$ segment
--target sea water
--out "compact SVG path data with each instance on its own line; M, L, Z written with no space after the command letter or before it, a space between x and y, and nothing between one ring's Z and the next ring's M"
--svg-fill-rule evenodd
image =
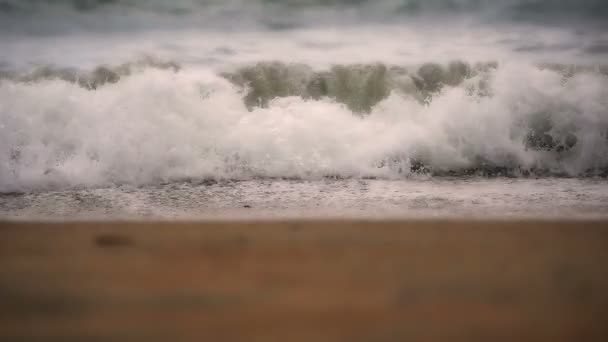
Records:
M604 217L608 211L608 18L608 4L600 0L376 0L223 0L136 1L132 0L0 1L0 214L1 218L78 219L147 218L357 217L380 218L435 217Z
M141 220L170 220L325 219L358 219L385 220L414 219L605 219L608 215L608 182L596 179L520 179L465 177L467 178L436 177L424 179L394 180L335 179L315 180L260 180L208 182L203 183L181 182L134 187L128 186L5 194L0 196L0 217L16 220Z

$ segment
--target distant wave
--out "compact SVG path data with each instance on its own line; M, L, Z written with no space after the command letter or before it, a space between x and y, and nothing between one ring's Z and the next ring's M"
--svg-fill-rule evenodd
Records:
M126 184L138 185L172 181L216 179L358 177L397 178L420 174L434 175L573 176L608 176L608 79L606 66L544 65L452 62L447 64L429 63L417 66L363 65L337 65L326 70L316 70L306 65L263 62L220 73L207 69L191 69L150 59L116 66L99 67L89 72L47 67L28 71L5 71L0 81L0 192Z
M592 22L601 24L608 16L608 2L601 0L224 0L72 0L0 0L0 15L4 14L10 25L32 25L32 23L14 19L23 16L33 16L38 20L43 17L63 18L60 20L75 20L82 26L89 27L92 13L108 14L128 20L139 13L152 13L165 16L178 17L180 21L189 16L194 16L202 20L195 20L190 23L194 25L217 24L228 21L233 25L242 22L256 22L270 29L282 29L318 23L335 24L349 17L357 24L361 20L384 21L423 15L466 15L474 17L482 16L495 19L512 20L521 20L533 23L544 23L555 20L571 24L572 20L582 21L588 24ZM73 14L88 14L87 21L77 20L73 16L66 16L67 11ZM138 24L143 24L147 20L143 20Z
M520 13L570 13L574 12L598 15L607 15L608 5L604 0L149 0L145 1L137 0L1 0L0 7L2 11L9 12L47 9L51 7L65 7L83 11L95 10L105 7L117 6L134 9L164 11L175 14L182 14L188 10L192 11L214 7L235 7L253 3L262 7L281 7L296 10L318 7L346 7L368 9L378 8L402 12L418 13L422 11L475 11L500 8Z

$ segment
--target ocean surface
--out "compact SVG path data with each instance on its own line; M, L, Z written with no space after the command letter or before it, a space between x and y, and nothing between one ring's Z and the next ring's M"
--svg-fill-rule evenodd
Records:
M0 0L0 219L157 219L333 217L375 218L476 217L606 218L608 207L608 2L599 0L144 0Z

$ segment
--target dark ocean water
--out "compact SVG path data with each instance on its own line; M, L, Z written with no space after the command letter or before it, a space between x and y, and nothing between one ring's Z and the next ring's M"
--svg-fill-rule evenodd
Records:
M57 0L53 1L39 0L2 0L0 4L0 14L3 28L12 30L38 33L63 32L78 30L111 31L121 31L139 29L201 27L217 29L258 29L283 30L305 27L341 25L363 25L377 23L405 23L422 18L440 20L451 18L496 23L527 23L540 25L575 26L582 28L592 26L604 27L608 13L608 4L602 0L335 0L149 0Z

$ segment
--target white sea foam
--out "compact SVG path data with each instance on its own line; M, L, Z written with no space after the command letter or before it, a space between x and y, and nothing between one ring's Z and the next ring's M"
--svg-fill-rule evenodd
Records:
M243 101L244 91L210 69L185 69L179 71L147 69L91 91L74 83L58 80L41 80L25 83L5 79L0 84L0 192L57 188L106 186L112 184L146 184L187 179L248 179L256 177L295 177L314 179L328 176L393 178L407 176L416 162L436 173L471 169L542 170L549 173L574 176L605 171L608 166L608 78L595 72L581 72L569 77L555 71L526 64L501 64L487 80L491 94L483 96L471 91L478 80L473 78L457 86L446 86L427 103L396 91L373 107L369 114L355 114L343 104L329 98L315 100L294 96L273 99L265 108L256 107L249 111ZM543 138L530 146L530 132ZM541 143L549 135L551 147Z

